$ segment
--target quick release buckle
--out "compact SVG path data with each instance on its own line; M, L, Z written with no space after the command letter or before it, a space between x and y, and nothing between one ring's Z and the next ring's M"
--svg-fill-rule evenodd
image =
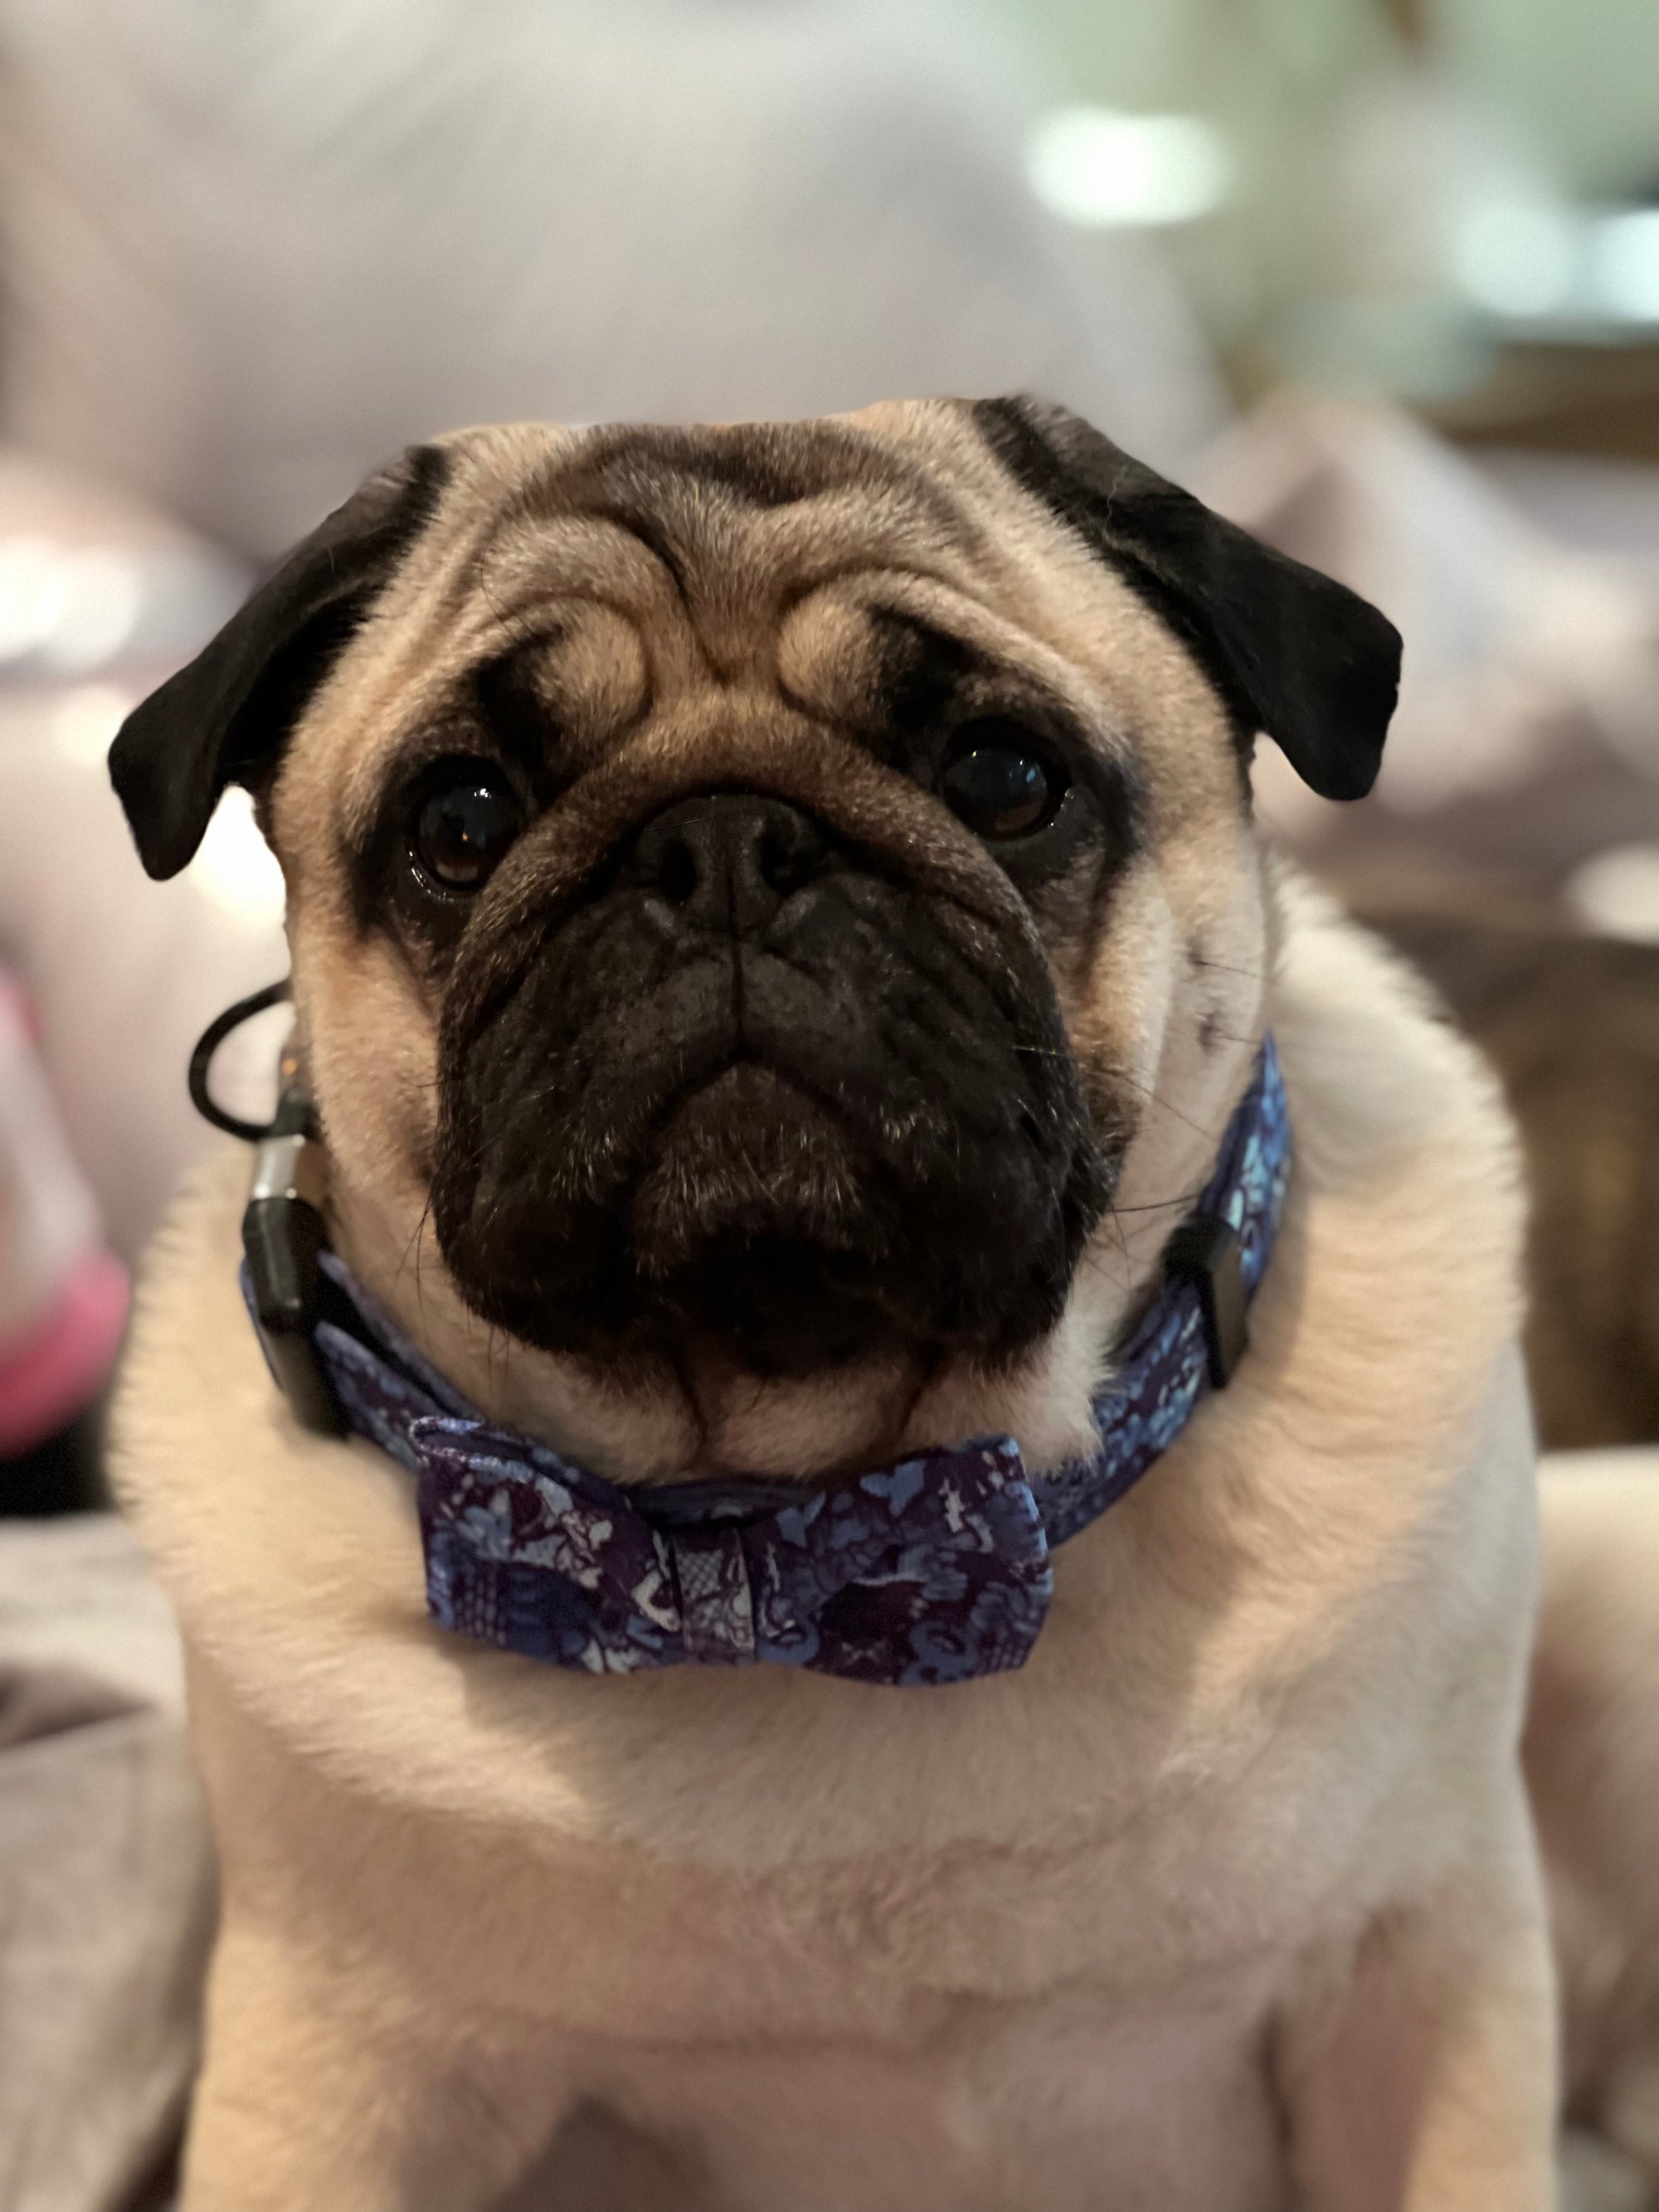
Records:
M301 1424L319 1433L343 1437L349 1426L314 1340L322 1292L320 1258L328 1243L325 1218L326 1159L297 1056L289 1044L281 1057L277 1109L270 1124L252 1124L229 1115L213 1100L207 1083L214 1054L235 1028L289 995L286 980L237 1003L209 1026L192 1053L189 1080L191 1100L210 1122L255 1146L252 1178L241 1227L256 1327L272 1374Z
M1242 1268L1242 1247L1237 1231L1220 1216L1198 1212L1188 1217L1170 1238L1164 1259L1168 1275L1191 1282L1197 1293L1205 1338L1209 1380L1214 1389L1225 1389L1247 1348L1249 1338L1246 1296Z

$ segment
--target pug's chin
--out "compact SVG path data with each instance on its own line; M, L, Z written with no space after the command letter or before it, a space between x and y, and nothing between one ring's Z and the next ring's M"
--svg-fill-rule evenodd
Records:
M484 1321L535 1348L569 1359L606 1387L625 1390L670 1376L698 1401L747 1385L833 1382L866 1366L889 1376L921 1371L928 1363L890 1290L903 1275L891 1257L891 1231L902 1197L828 1109L788 1078L746 1060L734 1064L684 1097L656 1131L612 1206L569 1224L550 1212L531 1182L468 1211L459 1236L445 1236L442 1206L436 1212L445 1261L464 1302Z
M888 1364L901 1349L883 1279L891 1257L872 1173L832 1115L790 1080L758 1064L738 1063L684 1101L664 1128L629 1208L629 1238L642 1317L656 1329L672 1361L685 1376L801 1382L876 1359Z
M1103 1164L1092 1148L1060 1152L1042 1124L991 1095L958 1121L913 1097L905 1114L884 1111L856 1065L825 1078L745 1059L715 1067L671 1100L654 1123L629 1127L626 1097L607 1108L603 1087L590 1084L570 1113L547 1112L538 1094L502 1099L495 1144L481 1150L468 1118L447 1115L433 1181L433 1218L446 1263L462 1298L482 1319L533 1347L571 1360L611 1390L672 1378L698 1395L697 1377L719 1372L760 1385L813 1383L878 1370L921 1382L955 1361L1000 1371L1027 1356L1062 1311L1074 1258L1093 1219Z

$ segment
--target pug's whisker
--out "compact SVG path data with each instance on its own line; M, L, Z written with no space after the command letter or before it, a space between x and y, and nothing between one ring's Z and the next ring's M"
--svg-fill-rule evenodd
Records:
M1191 955L1191 964L1194 969L1236 975L1257 982L1265 982L1267 979L1267 971L1259 967L1235 964L1215 959L1206 954Z
M428 1190L415 1232L414 1245L414 1272L417 1308L424 1314L424 1288L422 1266L426 1231L430 1224L433 1201Z
M490 586L481 563L475 571L480 595L488 605L498 625L517 643L529 642L530 634L527 629L515 630L513 617L503 612Z
M1182 1113L1152 1087L1124 1072L1120 1072L1121 1079L1142 1093L1152 1105L1170 1115L1212 1143L1218 1139L1220 1130L1225 1124L1204 1124Z
M497 1325L491 1323L489 1328L486 1340L485 1356L486 1376L493 1389L495 1381L495 1366L497 1346L501 1349L501 1385L506 1388L512 1345L512 1338Z
M1132 1264L1132 1256L1130 1253L1127 1238L1117 1208L1114 1205L1109 1208L1109 1217L1117 1234L1125 1264Z

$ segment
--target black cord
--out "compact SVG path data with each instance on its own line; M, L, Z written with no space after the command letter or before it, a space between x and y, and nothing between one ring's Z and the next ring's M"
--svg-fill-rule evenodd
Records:
M229 1114L216 1104L210 1092L208 1079L213 1057L227 1037L246 1021L289 998L290 979L285 978L235 1003L216 1018L203 1033L191 1053L188 1073L189 1094L197 1110L213 1126L244 1141L257 1144L273 1133L276 1123L254 1124Z

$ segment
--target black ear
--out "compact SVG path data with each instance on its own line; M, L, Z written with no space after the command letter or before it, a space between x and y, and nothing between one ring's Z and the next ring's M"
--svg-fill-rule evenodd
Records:
M447 453L434 446L417 446L367 483L295 549L193 661L167 681L126 718L110 750L109 769L146 870L152 878L171 878L191 860L227 783L260 785L273 769L293 726L388 580L400 557L434 512L449 470Z
M1326 799L1364 797L1374 783L1398 690L1401 641L1392 624L1368 603L1326 576L1270 549L1127 455L1068 411L1023 398L979 402L972 410L981 433L1006 468L1133 587L1186 642L1220 694L1245 753L1258 731L1272 735L1305 782Z

